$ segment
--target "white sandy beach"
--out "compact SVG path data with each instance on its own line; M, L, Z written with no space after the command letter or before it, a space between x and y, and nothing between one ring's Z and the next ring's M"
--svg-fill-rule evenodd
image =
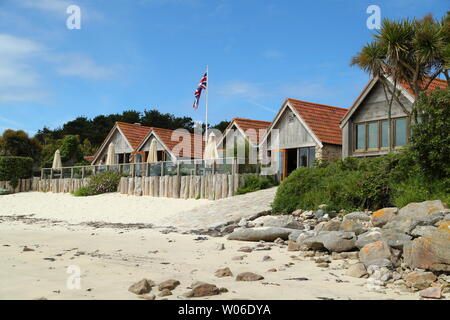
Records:
M177 199L146 197L139 197L124 195L117 193L111 193L88 197L75 197L70 194L56 193L29 192L2 196L0 198L0 215L28 215L33 214L33 218L62 220L74 224L78 223L96 221L111 223L149 223L159 225L166 225L167 218L177 213L201 207L212 203L212 201L201 199L197 200L193 199Z
M174 233L162 234L156 229L129 230L109 228L96 229L85 226L66 226L61 224L45 223L28 224L21 221L3 221L0 225L0 299L37 299L42 297L49 299L139 299L139 297L127 291L130 285L144 278L151 279L157 283L169 279L175 279L182 282L167 299L185 299L182 294L188 291L187 287L196 281L203 281L227 288L230 292L202 299L385 299L418 299L418 294L407 293L400 295L389 290L384 294L369 292L362 286L365 280L344 276L345 270L341 269L342 260L334 261L328 269L319 268L307 258L299 258L298 253L274 246L272 250L244 253L236 251L243 246L255 246L254 242L228 241L223 238L204 237L207 240L196 240L199 236ZM66 283L70 276L67 272L67 266L78 266L81 272L81 289L69 289ZM264 276L265 280L253 282L239 282L235 280L236 274L247 271L254 272ZM218 268L229 267L235 277L216 278L213 274ZM233 261L232 256L246 255L243 261ZM218 243L223 243L226 248L221 251L215 250ZM263 261L263 257L269 255L273 261ZM306 281L288 279L306 277ZM23 252L25 246L35 251ZM159 290L155 287L151 293L157 295ZM272 268L277 268L278 272L267 272Z
M229 241L224 237L213 237L171 232L161 225L167 225L167 219L183 215L185 210L192 209L193 216L185 218L203 222L207 212L216 212L216 205L244 202L251 206L245 195L227 202L220 200L214 204L207 200L184 200L161 198L139 197L110 194L92 197L78 198L65 194L37 193L22 193L0 197L0 299L35 299L43 297L47 299L140 299L128 291L130 285L144 278L159 282L170 279L178 279L181 283L167 299L184 299L183 294L194 281L203 281L227 288L230 292L205 299L416 299L420 298L417 294L396 292L388 288L385 294L370 292L364 287L365 280L344 276L346 269L341 267L343 260L333 261L329 268L320 268L309 258L302 258L300 252L288 252L285 246L269 244L271 250L246 253L237 250L244 246L256 247L254 242ZM73 265L80 268L81 274L81 288L72 290L67 287L67 267ZM236 274L248 271L263 275L265 280L253 282L239 282L235 280ZM217 269L229 266L235 277L216 278L213 274ZM258 198L273 194L275 190L266 190L249 195L257 202L261 202ZM115 225L89 226L84 223L91 221L99 221L123 224ZM134 223L154 224L141 227L128 225ZM245 255L242 261L235 261L232 257ZM226 248L220 251L215 248L222 242ZM159 290L155 287L151 293L157 295ZM263 261L263 256L270 256L269 261ZM272 268L276 268L278 272L268 272ZM304 277L309 280L291 280ZM229 216L222 213L217 217ZM32 249L24 252L24 247Z

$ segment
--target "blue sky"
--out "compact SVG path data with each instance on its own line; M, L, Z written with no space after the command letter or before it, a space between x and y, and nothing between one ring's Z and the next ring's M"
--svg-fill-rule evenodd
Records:
M44 126L54 128L80 115L91 117L101 114L121 112L126 109L153 109L191 117L195 120L204 120L204 96L198 111L192 109L194 91L207 63L210 69L210 90L209 99L211 124L235 117L271 120L286 97L349 108L367 81L369 76L349 65L350 58L371 38L372 31L366 27L368 5L379 5L383 18L421 17L429 12L440 18L449 8L447 0L353 0L282 1L266 0L12 0L0 0L0 132L7 128L22 129L32 134ZM71 3L81 7L81 30L69 30L66 26L67 14L66 9Z

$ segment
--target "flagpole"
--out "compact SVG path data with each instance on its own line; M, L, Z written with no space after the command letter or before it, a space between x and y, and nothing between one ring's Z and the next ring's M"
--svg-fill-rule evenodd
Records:
M208 64L206 67L207 82L206 89L206 128L205 133L206 137L205 142L209 141L208 140L208 102L209 84L209 77Z

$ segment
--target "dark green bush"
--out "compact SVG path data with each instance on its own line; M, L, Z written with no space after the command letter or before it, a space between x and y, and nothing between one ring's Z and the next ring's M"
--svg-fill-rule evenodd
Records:
M236 194L238 195L256 191L269 188L273 186L277 185L277 183L275 179L271 176L267 176L263 177L264 176L249 175L251 176L246 177L244 181L244 185L243 186L238 188Z
M30 178L32 176L33 164L33 159L29 157L4 156L3 156L0 156L0 181L9 181L12 187L17 187L19 178L20 179Z
M356 210L369 209L374 210L393 205L401 207L411 202L417 202L431 199L450 200L450 179L432 179L424 175L416 160L417 155L413 150L405 149L404 151L380 157L364 159L348 158L344 160L340 160L325 167L305 168L299 168L283 181L278 190L274 201L272 205L274 213L289 213L299 208L311 210L316 209L321 204L327 204L331 210Z
M412 145L412 149L417 155L417 160L427 177L440 178L444 177L449 179L450 175L450 110L450 87L445 90L436 90L429 94L424 94L420 95L415 104L415 110L419 119L418 123L413 126Z
M120 173L112 171L107 171L90 177L90 180L87 187L80 188L78 191L74 192L74 196L88 196L101 194L105 193L116 192L122 175Z

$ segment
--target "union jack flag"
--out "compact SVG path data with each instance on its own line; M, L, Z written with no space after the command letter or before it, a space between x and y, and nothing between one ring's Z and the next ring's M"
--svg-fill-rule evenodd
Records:
M200 98L202 91L202 90L207 88L207 73L205 73L198 86L194 94L195 98L193 106L193 107L196 111L198 108Z

